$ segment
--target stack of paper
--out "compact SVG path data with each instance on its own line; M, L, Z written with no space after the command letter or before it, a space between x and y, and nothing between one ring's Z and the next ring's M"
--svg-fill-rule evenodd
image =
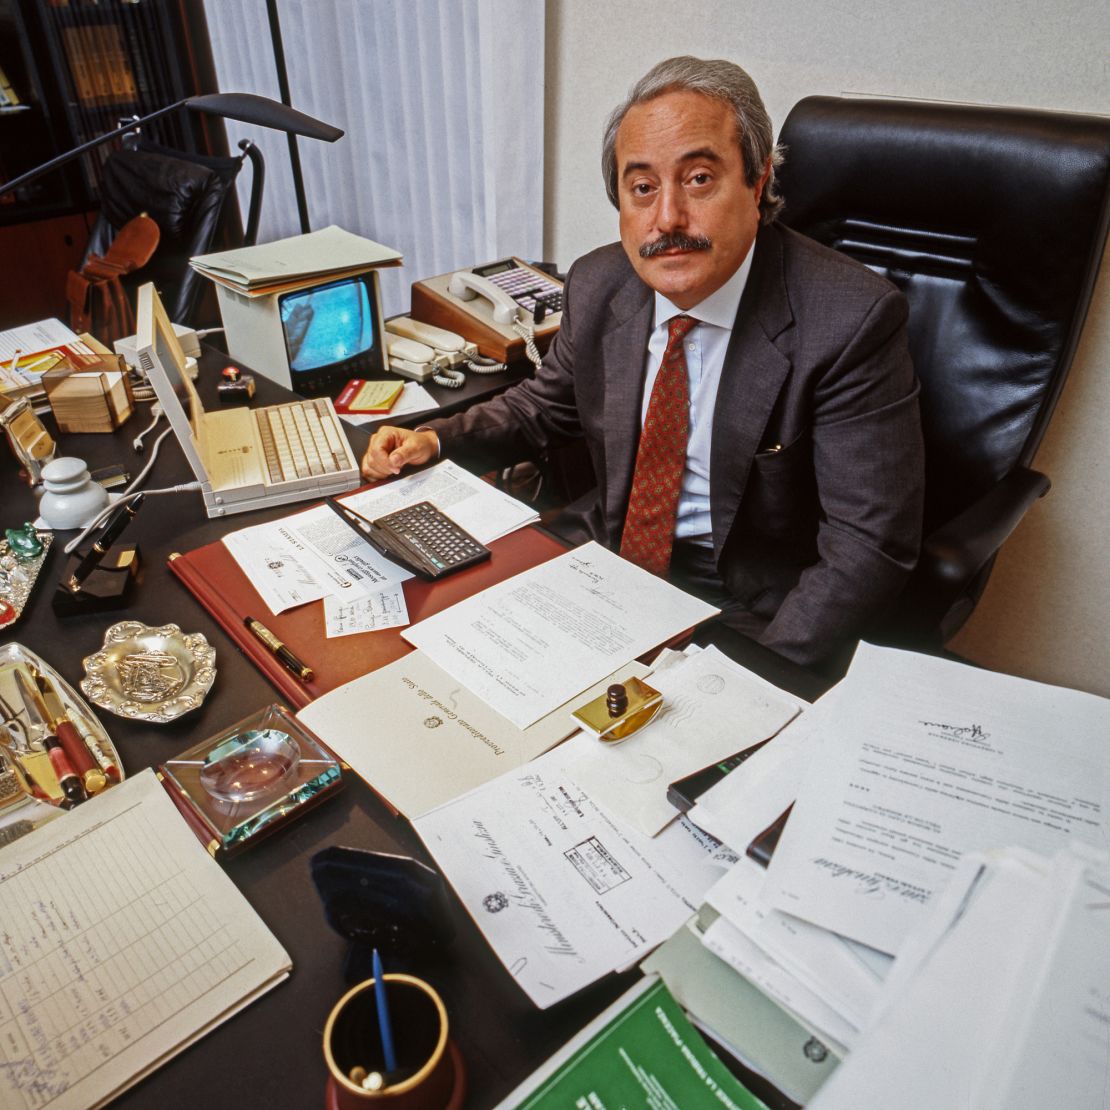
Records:
M190 259L190 266L205 276L238 293L250 297L291 290L317 282L322 275L338 279L379 267L399 265L403 257L398 251L334 226L269 243L199 256Z
M942 659L863 644L821 722L823 737L811 750L804 780L769 869L765 894L773 906L892 955L950 880L961 857L967 852L1016 846L1050 854L1074 839L1097 847L1106 844L1110 806L1110 763L1106 758L1106 738L1110 733L1110 700L989 672Z
M327 636L335 637L407 625L408 612L401 584L413 574L385 557L347 525L323 503L307 511L261 525L241 529L222 537L226 547L274 614L323 598ZM437 466L342 500L369 520L426 499L485 544L538 520L535 510L447 460Z
M948 887L911 934L893 970L872 1028L810 1104L813 1110L864 1110L896 1106L903 1110L933 1110L937 1107L974 1107L978 1110L1008 1110L1020 1106L1066 1106L1071 1110L1102 1110L1110 1084L1110 1055L1107 1050L1110 1021L1110 856L1085 850L1064 850L1052 859L1019 849L964 856Z
M46 372L63 363L70 354L74 355L71 365L82 366L86 357L95 365L98 361L92 351L82 343L79 336L57 319L49 319L0 332L0 408L4 403L26 396L35 404L45 400L45 391L41 378Z
M502 963L537 1007L548 1007L607 974L631 966L685 923L732 857L720 855L720 846L682 819L654 838L642 834L607 811L576 783L570 770L578 748L599 743L581 732L548 753L417 819L413 825Z

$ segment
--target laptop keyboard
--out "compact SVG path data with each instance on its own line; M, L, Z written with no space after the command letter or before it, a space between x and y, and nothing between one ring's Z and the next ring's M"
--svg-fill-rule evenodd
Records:
M270 483L274 484L333 473L347 469L349 465L343 441L326 400L318 399L314 401L270 406L252 410L261 440Z

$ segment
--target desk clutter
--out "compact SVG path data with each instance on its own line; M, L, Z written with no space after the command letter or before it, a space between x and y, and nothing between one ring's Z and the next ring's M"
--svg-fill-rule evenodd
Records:
M1026 1101L1102 1106L1105 1030L1110 1021L1110 927L1107 923L1110 701L933 658L861 644L846 678L812 704L774 686L713 647L684 646L685 634L717 611L593 543L569 551L535 527L536 511L448 460L374 488L340 493L264 523L234 522L218 541L170 556L183 610L181 623L143 621L136 574L119 539L143 496L130 494L57 569L54 609L97 633L73 686L50 660L13 641L0 648L0 1001L0 1105L101 1106L289 975L293 961L233 881L239 852L262 857L299 820L306 840L329 828L311 813L357 777L423 841L425 860L324 841L301 878L321 900L320 938L333 929L345 941L328 1007L311 1016L324 1106L358 1110L375 1101L431 1108L462 1106L468 1086L466 1036L436 970L455 957L460 904L488 948L490 987L543 1011L636 967L644 977L508 1096L501 1106L630 1105L929 1109L958 1103L999 1110ZM56 537L49 528L8 523L0 548L0 630L22 618ZM186 619L189 593L278 691L281 700L225 716L214 645ZM454 565L425 564L380 537L386 523L402 524L415 507L467 548ZM17 458L32 477L52 458L27 415L43 384L20 367ZM152 769L126 776L112 730L149 728ZM72 1021L42 1002L45 982L74 1000ZM108 506L102 489L95 503L56 525L80 523ZM744 1080L728 1073L709 1044L731 1051ZM362 408L406 401L394 382L389 399L361 396ZM421 553L446 564L437 531ZM62 454L61 479L85 465ZM96 405L123 401L97 387ZM131 610L110 625L101 609Z
M0 648L0 844L10 843L119 783L123 777L122 764L110 738L90 708L49 663L20 643L10 642Z

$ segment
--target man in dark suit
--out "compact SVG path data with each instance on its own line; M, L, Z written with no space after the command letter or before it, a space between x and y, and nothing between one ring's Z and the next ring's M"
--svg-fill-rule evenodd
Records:
M567 276L562 327L535 377L466 412L413 431L384 427L374 435L363 463L363 474L376 479L444 454L493 462L533 457L553 444L584 436L599 487L568 511L561 528L570 539L594 538L722 607L722 620L804 665L826 661L855 641L881 607L898 593L917 557L921 524L923 453L915 381L906 345L906 302L893 286L857 263L774 223L781 202L774 190L775 149L769 120L751 78L731 63L675 57L650 70L609 120L602 157L607 189L619 212L621 240L579 259Z

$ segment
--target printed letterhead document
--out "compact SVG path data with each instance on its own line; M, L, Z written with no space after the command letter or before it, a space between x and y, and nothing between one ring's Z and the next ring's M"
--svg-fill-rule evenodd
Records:
M292 967L288 956L217 863L206 853L150 770L146 770L0 851L0 1105L7 1110L88 1110L104 1104L283 979Z
M581 704L603 693L608 684L646 675L649 668L634 661L526 729L520 729L488 707L421 652L417 651L325 694L299 711L298 718L390 804L412 819L540 755L570 735L578 726L571 712Z
M612 971L625 969L665 939L695 912L705 892L724 872L718 844L681 819L654 838L647 837L608 813L575 783L569 772L576 745L598 743L594 737L579 733L546 754L415 820L414 827L504 966L538 1007L548 1007Z
M715 614L719 611L592 542L490 588L409 628L403 636L519 728L525 728L620 666Z
M770 864L765 892L773 906L893 955L935 895L945 887L964 852L1016 846L1050 855L1071 840L1104 847L1110 806L1110 765L1105 752L1110 729L1110 700L990 672L938 658L863 644L838 690L835 710L821 720L827 734L816 748L790 818Z

